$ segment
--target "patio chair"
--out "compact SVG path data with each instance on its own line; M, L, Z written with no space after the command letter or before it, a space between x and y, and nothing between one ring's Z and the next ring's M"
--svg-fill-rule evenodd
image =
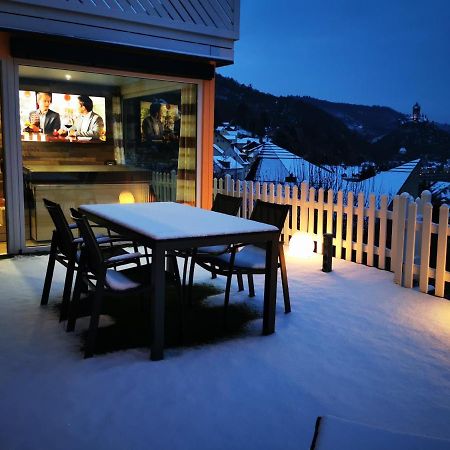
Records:
M104 295L120 297L126 297L132 295L150 295L150 264L141 264L140 260L143 255L138 252L119 255L108 257L102 252L98 242L86 217L80 214L76 210L72 210L73 217L77 224L83 241L72 301L70 307L67 331L73 331L79 314L80 300L82 289L87 283L94 292L84 358L92 356L95 343ZM128 267L122 270L113 270L119 264L131 264L136 263L136 267Z
M82 241L82 237L74 237L73 230L77 228L76 224L69 224L59 204L44 198L44 204L50 215L55 227L52 236L49 258L41 299L41 305L47 305L53 277L55 262L61 263L66 269L66 273L60 315L60 321L65 320L68 309L72 287L74 272L77 267L80 255L79 250L79 246ZM119 242L124 244L124 237L114 237L102 235L97 235L96 238L100 244L109 244L104 250L110 256L127 253L123 250L122 245L118 247L112 244Z
M253 277L254 274L265 274L266 270L265 261L265 245L246 244L232 245L230 250L224 253L218 254L197 254L193 256L191 264L197 264L207 270L227 277L224 306L226 312L229 302L232 274L242 274L247 275L249 286L249 297L255 296ZM290 208L290 206L270 203L259 200L257 200L249 220L254 220L260 222L276 226L279 230L280 234ZM284 254L283 245L280 241L278 248L278 267L280 267L283 290L285 313L289 313L291 310L285 259ZM189 289L191 289L193 278L189 279Z
M211 209L212 211L234 216L237 215L242 205L243 197L235 197L219 193L217 193L214 199L213 204ZM177 256L181 256L185 258L183 270L183 286L186 286L187 269L189 257L199 254L210 254L217 255L225 252L229 249L227 245L215 245L217 246L201 247L188 251L178 252ZM189 280L193 279L195 264L191 263L189 275ZM239 290L243 290L242 274L238 274L238 280ZM216 278L216 273L211 271L212 278Z

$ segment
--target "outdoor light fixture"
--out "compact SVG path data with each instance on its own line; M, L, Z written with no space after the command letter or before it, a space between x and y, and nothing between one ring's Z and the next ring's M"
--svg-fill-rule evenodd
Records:
M290 256L307 258L312 256L314 251L314 241L312 237L308 233L304 232L296 232L292 237L289 243L289 254Z
M66 80L70 81L72 77L70 74L66 74L65 76Z
M332 270L333 245L333 234L331 233L325 233L323 236L323 262L322 271L325 272L331 272Z
M131 192L127 191L124 191L119 194L119 202L120 204L124 204L135 203L135 199L133 194Z

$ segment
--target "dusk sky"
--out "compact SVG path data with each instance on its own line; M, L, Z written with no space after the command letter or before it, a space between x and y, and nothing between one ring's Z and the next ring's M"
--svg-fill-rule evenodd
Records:
M416 100L421 104L422 110L431 120L450 123L450 0L379 0L375 1L351 0L241 0L240 40L235 45L235 65L218 70L223 74L262 91L278 95L306 95L327 100L361 104L389 106L403 113L409 113Z

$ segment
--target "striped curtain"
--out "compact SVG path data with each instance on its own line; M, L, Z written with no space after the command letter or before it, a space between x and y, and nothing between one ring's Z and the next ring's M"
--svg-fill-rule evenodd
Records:
M114 158L117 164L125 164L125 160L123 142L123 128L121 106L121 99L117 96L113 96L112 99L113 134Z
M181 120L177 179L176 200L177 202L195 205L196 177L196 146L197 140L196 136L197 124L197 85L187 85L181 89Z

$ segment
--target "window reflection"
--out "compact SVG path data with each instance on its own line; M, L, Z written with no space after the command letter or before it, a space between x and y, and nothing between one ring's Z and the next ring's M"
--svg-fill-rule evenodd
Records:
M26 231L29 245L40 245L50 240L53 227L41 200L47 198L61 204L66 213L70 208L89 203L114 203L122 201L146 202L151 201L177 201L195 204L196 158L197 90L194 84L90 73L28 66L19 66L19 95L21 134L25 189Z

